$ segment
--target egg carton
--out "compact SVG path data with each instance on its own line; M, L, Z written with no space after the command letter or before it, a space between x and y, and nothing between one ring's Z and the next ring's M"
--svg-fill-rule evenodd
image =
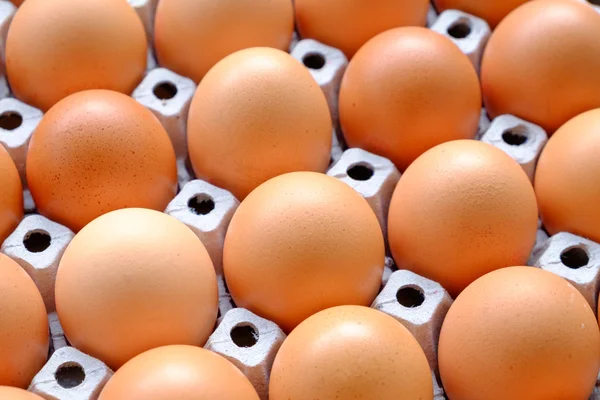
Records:
M495 118L487 130L481 138L481 141L492 145L502 150L518 162L532 182L534 178L537 162L548 140L548 136L544 129L539 126L519 118L512 115L502 115Z
M0 3L0 58L2 62L2 72L4 69L4 64L6 60L6 41L8 33L9 28L13 18L16 12L16 8L13 3L7 0L1 0Z
M427 13L426 22L426 26L430 28L431 28L437 19L439 15L435 8L431 3L430 5Z
M128 0L128 3L133 7L141 21L144 27L147 37L149 43L153 42L154 26L154 19L158 2L158 0Z
M445 36L455 43L469 59L479 74L482 56L488 40L491 34L491 30L486 21L482 19L458 10L446 10L441 13L430 29Z
M70 346L67 340L63 329L56 312L52 312L48 314L48 318L50 338L50 354L52 354L56 351L64 347Z
M476 140L480 140L484 133L488 130L491 123L489 117L485 108L482 108L480 113L480 117L478 126L478 130L475 137Z
M33 379L28 390L47 400L96 400L105 385L114 373L104 363L72 347L64 347L55 351L43 368Z

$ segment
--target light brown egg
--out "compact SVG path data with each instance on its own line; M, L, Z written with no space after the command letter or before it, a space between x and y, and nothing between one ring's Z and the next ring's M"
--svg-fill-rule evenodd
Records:
M34 376L42 367L47 360L49 342L48 325L45 306L41 295L29 275L14 261L0 252L0 385L14 386L23 388L27 387ZM0 399L2 396L2 390L0 390Z
M270 377L269 400L335 399L433 400L432 376L424 353L417 341L406 328L392 317L370 308L357 306L339 306L322 311L310 317L298 326L283 343L275 359Z
M359 51L349 65L342 82L339 101L340 120L345 137L350 147L359 147L391 159L402 170L406 169L411 162L431 147L450 140L473 138L477 130L481 107L481 96L477 75L470 61L449 39L424 28L398 28L381 34L370 41Z
M16 97L29 104L44 110L48 109L61 99L73 93L88 89L108 89L130 94L145 74L147 55L146 35L142 24L133 8L124 0L86 0L82 1L64 0L28 0L18 10L10 26L6 46L6 66L9 82Z
M450 9L457 9L479 17L487 21L489 25L493 28L499 24L501 20L513 10L530 0L489 0L485 1L475 0L433 0L434 3L438 11L440 12Z
M462 140L445 143L426 152L411 165L401 178L392 197L388 220L388 234L390 247L399 269L408 269L440 283L454 296L477 278L493 270L513 265L522 265L527 261L534 244L537 230L538 212L533 188L527 176L518 164L501 150L482 142Z
M258 396L252 385L239 369L221 356L199 347L179 345L173 345L153 349L136 356L120 368L107 383L100 395L99 400L164 400L168 399L187 400L259 400Z
M481 80L486 109L492 118L502 114L512 114L542 126L551 134L569 119L583 112L600 106L600 73L600 40L600 16L591 6L571 0L540 0L528 2L511 13L497 28L488 42L482 61Z
M538 161L535 178L535 190L544 226L551 235L563 231L570 232L600 242L600 169L600 138L598 134L600 127L600 108L582 114L570 120L558 130L550 139Z
M585 299L570 283L547 271L530 267L511 267L492 272L477 280L464 290L451 307L442 326L439 345L439 368L445 390L450 399L473 400L508 400L588 399L594 387L600 366L600 334L594 314Z
M384 243L378 220L367 202L348 185L327 175L309 172L296 172L273 178L256 189L242 202L232 219L225 238L223 265L228 286L236 304L275 322L288 332L309 316L325 308L345 304L370 305L379 290L384 263Z
M175 155L169 136L155 116L143 106L128 96L115 92L103 90L91 90L74 94L64 99L46 113L31 139L27 161L27 179L35 203L41 214L76 231L95 218L112 210L129 207L144 207L162 211L175 195L177 188L177 175Z
M155 21L155 44L157 57L161 65L192 79L197 83L201 81L205 74L221 59L239 50L254 47L270 47L282 50L287 50L291 40L294 27L292 0L170 0L159 2Z
M341 50L350 58L357 52L359 48L376 35L393 28L404 26L425 26L427 13L430 4L428 0L406 0L402 1L390 0L367 1L363 0L295 0L295 13L298 30L302 38L312 38Z
M2 188L0 191L0 244L10 235L17 226L22 218L24 213L23 204L23 190L21 180L17 169L12 159L4 147L0 146L0 187Z
M197 176L230 191L241 200L256 187L272 177L294 171L309 171L324 172L329 164L332 133L332 124L328 104L322 91L309 72L301 63L282 51L265 48L256 48L239 51L219 62L201 82L191 103L188 124L188 144L191 162Z
M133 357L151 348L173 344L204 345L214 326L217 314L217 285L214 267L204 246L192 231L176 219L160 212L144 209L123 209L106 214L95 220L78 233L66 249L59 266L56 281L56 308L65 333L70 343L80 350L103 361L114 370Z
M43 398L31 392L21 389L13 387L5 386L0 386L0 400L43 400Z

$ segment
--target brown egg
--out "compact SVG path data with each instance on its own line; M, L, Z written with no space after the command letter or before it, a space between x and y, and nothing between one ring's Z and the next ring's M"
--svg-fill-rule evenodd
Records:
M0 191L0 244L10 235L17 226L22 218L24 213L23 204L23 190L20 177L17 169L12 159L4 147L0 146L0 187L2 188Z
M418 342L404 326L389 316L371 308L356 306L339 306L322 311L310 317L298 326L283 343L275 359L270 379L269 400L335 399L433 400L432 377L426 357Z
M403 26L425 26L427 13L430 4L428 0L406 0L402 1L392 0L367 1L361 0L295 0L295 12L298 31L303 38L312 38L341 50L350 58L369 40L375 36L390 29Z
M153 349L136 356L120 368L107 383L100 395L99 400L161 400L166 399L189 400L259 400L258 396L252 385L240 370L223 357L202 348L182 345L173 345Z
M44 400L43 398L31 392L21 389L13 387L5 386L0 386L0 400Z
M440 12L450 9L457 9L479 17L487 21L489 25L493 28L499 24L501 20L513 10L530 0L489 0L485 1L477 0L433 0L434 3L438 11Z
M312 172L297 172L276 177L261 185L242 202L232 219L225 238L223 263L228 286L236 304L275 322L286 331L290 331L299 323L311 315L323 309L343 304L370 305L380 288L384 263L384 243L378 220L367 202L348 185L332 177Z
M19 6L26 0L10 0L14 5Z
M177 192L177 175L175 155L169 136L155 116L143 106L131 98L116 92L101 90L91 90L74 94L64 99L46 113L31 139L27 161L27 179L35 203L41 214L76 231L95 218L112 210L129 207L139 207L163 210Z
M103 361L114 370L133 357L151 348L172 344L204 345L214 326L217 314L217 286L214 268L206 249L194 233L181 222L163 213L145 209L123 209L106 214L95 220L78 233L66 249L59 266L56 281L56 308L65 333L70 343L80 350Z
M600 106L600 73L600 40L600 15L590 6L571 0L539 0L528 2L511 13L497 28L490 39L483 57L481 75L482 87L486 109L492 118L502 114L512 114L542 126L551 134L569 119L583 112Z
M191 103L187 130L190 158L196 175L232 192L237 198L242 199L256 187L271 178L284 173L296 171L309 171L324 172L329 164L332 133L332 124L328 105L323 92L304 66L288 54L278 50L265 48L255 48L240 51L219 62L201 82Z
M189 78L198 83L215 64L225 57L239 50L261 46L287 50L291 40L294 27L293 7L291 0L171 0L159 2L155 20L155 44L157 57L161 65Z
M6 44L6 66L9 82L16 97L33 106L46 110L69 94L88 89L110 89L130 94L145 74L147 55L146 35L142 24L133 8L123 0L87 0L83 1L63 0L28 0L18 10L11 24Z
M424 28L399 28L381 34L370 41L359 51L349 65L342 82L339 101L340 121L349 147L359 147L391 159L402 170L406 169L411 162L431 147L450 140L472 138L476 134L481 108L481 96L477 75L470 61L449 39Z
M392 197L388 220L388 233L390 246L396 263L400 269L408 269L440 283L454 296L477 278L493 270L513 265L520 265L526 262L534 245L537 229L538 213L534 191L527 176L518 164L501 150L482 142L462 140L442 144L426 152L410 166L400 180Z
M600 242L600 169L600 138L598 134L600 127L600 109L595 109L573 118L560 128L550 139L538 161L535 178L535 190L544 226L551 235L563 231L570 232Z
M508 400L587 399L594 387L600 366L600 334L594 314L583 296L568 282L549 272L530 267L511 267L492 272L477 280L464 290L450 308L442 327L439 345L439 368L445 390L450 399L473 400Z
M0 252L0 385L5 385L26 388L34 376L42 367L47 360L49 342L48 325L45 307L41 295L29 275L14 261ZM0 389L0 399L3 393Z

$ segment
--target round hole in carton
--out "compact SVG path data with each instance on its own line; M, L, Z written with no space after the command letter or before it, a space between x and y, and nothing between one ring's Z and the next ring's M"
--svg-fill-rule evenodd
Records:
M573 269L577 269L583 267L587 265L589 261L589 257L587 253L583 248L579 247L573 247L565 250L561 253L560 258L562 263L569 268Z
M502 135L504 142L512 146L519 146L527 142L528 139L526 127L522 126L516 126L518 127L511 128L504 131Z
M0 128L10 131L14 130L18 128L22 125L23 119L20 113L13 111L6 111L0 115Z
M587 0L590 4L598 6L600 6L600 0Z
M199 194L194 196L188 200L188 206L190 210L194 213L198 215L206 215L210 213L215 208L215 204L212 198L206 194Z
M177 92L178 92L177 88L173 83L169 82L161 82L153 87L153 92L156 97L161 100L167 100L171 99L176 96Z
M51 237L49 233L45 231L41 230L35 230L27 233L23 240L23 244L28 251L34 253L39 253L44 251L50 247L51 243Z
M322 54L318 53L309 53L304 56L302 60L304 65L309 69L318 70L324 67L326 62L325 58Z
M425 297L423 293L419 288L409 286L407 287L403 287L398 290L396 294L396 298L399 304L407 308L415 308L421 306L425 300Z
M466 20L461 20L454 23L448 27L447 32L451 37L458 39L463 39L470 35L471 29L470 23Z
M359 181L367 181L372 177L374 173L373 169L370 165L364 164L355 164L348 167L347 172L348 175L351 179Z
M230 333L230 336L235 345L239 347L246 348L253 347L257 343L259 336L257 331L254 326L247 324L237 325L233 327Z
M79 363L73 362L67 362L60 365L57 369L55 373L55 378L58 384L62 387L66 389L74 388L78 386L83 383L86 377L85 372L83 368Z

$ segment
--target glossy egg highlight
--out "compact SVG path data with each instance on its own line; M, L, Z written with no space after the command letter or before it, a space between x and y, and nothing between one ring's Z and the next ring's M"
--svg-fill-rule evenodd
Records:
M451 399L478 400L508 400L587 399L594 388L600 365L600 334L595 316L584 297L567 281L549 272L534 267L511 267L492 272L475 281L458 296L445 318L440 335L439 350L439 369L446 393Z
M68 246L60 262L56 280L56 307L63 329L71 345L116 369L135 356L152 348L173 344L204 345L214 326L217 315L217 285L214 267L204 246L192 231L175 218L153 210L129 208L112 212L99 217L79 232Z
M7 151L0 144L0 186L3 190L0 190L0 244L14 231L23 217L24 212L23 197L23 189L20 177L17 169L12 159Z

